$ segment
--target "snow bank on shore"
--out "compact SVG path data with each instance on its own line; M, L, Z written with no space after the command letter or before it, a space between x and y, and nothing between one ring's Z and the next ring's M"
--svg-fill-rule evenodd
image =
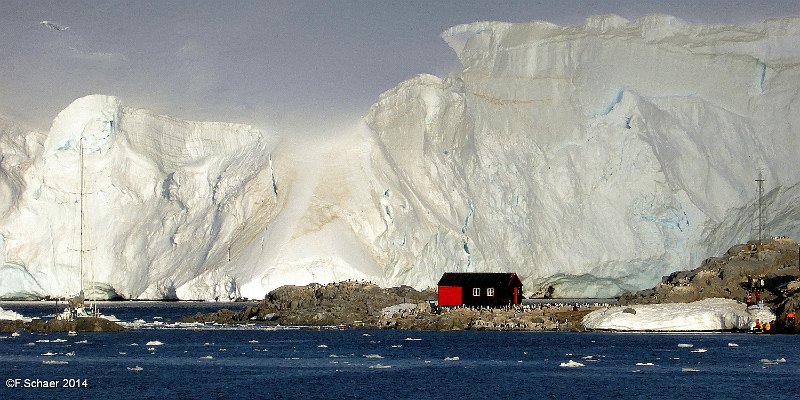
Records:
M745 330L754 326L757 319L763 322L773 321L777 318L768 308L755 306L748 307L744 304L731 299L711 298L689 303L677 303L623 306L597 310L585 316L582 321L583 325L588 329L630 331L714 331L740 329Z

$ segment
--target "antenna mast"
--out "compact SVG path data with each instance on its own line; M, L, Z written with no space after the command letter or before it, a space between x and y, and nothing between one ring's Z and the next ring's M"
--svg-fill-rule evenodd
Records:
M763 243L763 237L766 220L766 215L764 211L763 195L764 189L764 180L761 172L759 172L759 177L755 181L757 184L758 199L757 222L758 239L759 243Z

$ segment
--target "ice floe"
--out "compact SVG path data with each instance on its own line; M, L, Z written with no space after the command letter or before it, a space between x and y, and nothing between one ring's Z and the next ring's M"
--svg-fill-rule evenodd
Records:
M579 362L572 360L568 360L570 361L560 363L559 367L564 368L580 368L585 366L585 365Z

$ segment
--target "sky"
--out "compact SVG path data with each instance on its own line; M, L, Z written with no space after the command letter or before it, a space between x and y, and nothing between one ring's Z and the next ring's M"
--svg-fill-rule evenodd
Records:
M487 20L513 22L546 21L562 25L578 24L592 14L617 14L629 19L652 13L669 14L694 23L749 23L772 17L800 15L800 0L604 0L493 1L447 0L357 1L175 1L0 0L0 114L33 129L47 130L55 115L75 99L90 94L118 95L124 104L186 119L248 123L264 129L287 130L362 116L383 92L422 72L444 77L460 67L457 57L438 35L452 25ZM46 20L68 29L55 31L39 23Z

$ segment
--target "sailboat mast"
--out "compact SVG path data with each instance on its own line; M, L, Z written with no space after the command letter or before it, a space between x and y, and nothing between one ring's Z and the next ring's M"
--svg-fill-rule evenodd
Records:
M83 136L81 136L80 141L80 199L79 203L80 207L80 256L79 260L80 272L80 296L83 297L83 278L84 256L85 251L84 248L84 193L84 151Z

